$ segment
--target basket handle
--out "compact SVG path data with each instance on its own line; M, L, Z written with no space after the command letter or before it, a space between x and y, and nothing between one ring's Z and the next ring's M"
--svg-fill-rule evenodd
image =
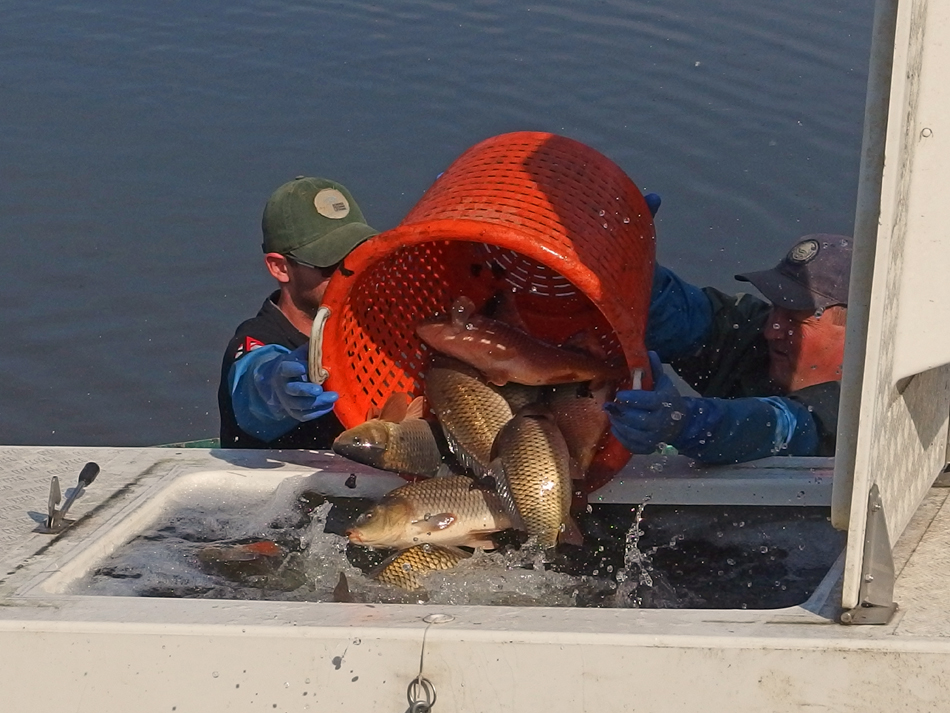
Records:
M311 383L322 384L329 377L329 373L322 365L322 353L323 331L331 312L329 308L321 305L316 314L311 328L308 358L308 377Z
M644 370L640 368L636 368L632 370L631 378L632 382L631 387L632 390L643 390L643 380Z

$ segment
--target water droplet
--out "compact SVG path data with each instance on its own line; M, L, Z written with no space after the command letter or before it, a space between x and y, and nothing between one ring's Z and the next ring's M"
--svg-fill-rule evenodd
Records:
M624 225L625 224L629 224L630 223L630 219L629 217L625 217L623 220Z
M605 217L606 211L602 209L601 209L599 212L599 216L603 217L604 215Z
M760 548L760 553L764 554L768 553L769 549L767 545L762 545Z
M680 421L683 417L684 414L678 411L674 411L671 415L671 419L675 421Z
M733 566L737 563L736 562L734 559L730 558L727 559L727 564L731 565L729 566Z
M217 671L213 671L212 673L212 677L214 678L218 678L219 677L219 673Z
M606 223L604 223L603 226L604 229L607 229L608 228L608 224Z

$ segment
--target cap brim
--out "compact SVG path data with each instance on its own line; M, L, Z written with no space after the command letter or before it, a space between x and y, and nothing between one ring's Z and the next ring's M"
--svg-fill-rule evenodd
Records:
M367 239L378 234L376 230L362 222L350 222L322 236L291 251L290 256L296 258L305 263L319 267L328 267L339 262L358 245Z
M775 306L794 311L815 310L826 307L830 304L830 300L824 299L799 283L774 270L762 271L735 275L736 280L748 282L753 285Z

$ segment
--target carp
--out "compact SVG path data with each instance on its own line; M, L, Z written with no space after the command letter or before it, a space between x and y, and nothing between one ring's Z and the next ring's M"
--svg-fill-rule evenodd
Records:
M406 548L425 543L447 546L463 546L494 550L491 534L511 527L511 520L497 494L478 487L472 479L465 476L454 475L411 483L394 489L366 512L359 516L345 534L355 544L383 548Z
M623 370L594 358L591 354L558 347L534 337L523 330L504 322L475 313L475 306L471 299L463 296L456 299L451 308L448 318L422 322L416 326L416 332L422 341L434 350L460 360L476 368L493 384L503 386L510 381L531 386L539 386L572 382L612 380L617 381L624 378Z
M408 548L393 555L382 563L370 575L374 580L412 591L424 591L422 578L431 571L450 569L463 559L470 557L469 553L454 547L444 547L427 543Z
M513 416L512 409L504 397L486 384L472 368L458 362L456 366L432 366L425 375L425 394L445 434L449 448L462 466L469 468L478 478L487 474L493 442L499 431Z
M423 419L424 405L421 395L407 404L409 394L398 393L391 395L377 416L341 433L330 446L334 452L357 462L387 471L431 477L439 474L443 467L443 458L429 422Z
M491 475L495 478L498 493L516 529L521 529L537 539L538 544L546 550L553 547L560 541L581 545L581 536L570 514L572 495L571 459L567 444L556 424L553 414L542 404L532 404L522 408L499 433L493 446Z
M556 423L566 442L571 456L577 464L578 474L582 477L586 474L609 428L609 418L603 408L609 397L614 391L616 384L612 382L605 382L596 389L592 389L586 384L563 384L552 387L547 398L547 402L555 418Z

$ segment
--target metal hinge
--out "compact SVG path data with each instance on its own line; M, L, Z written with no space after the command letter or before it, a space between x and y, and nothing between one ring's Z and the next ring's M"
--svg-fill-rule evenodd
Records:
M893 557L887 529L886 518L878 487L875 483L870 490L868 501L868 509L858 606L842 613L840 619L843 624L887 624L898 607L893 600L895 577Z

